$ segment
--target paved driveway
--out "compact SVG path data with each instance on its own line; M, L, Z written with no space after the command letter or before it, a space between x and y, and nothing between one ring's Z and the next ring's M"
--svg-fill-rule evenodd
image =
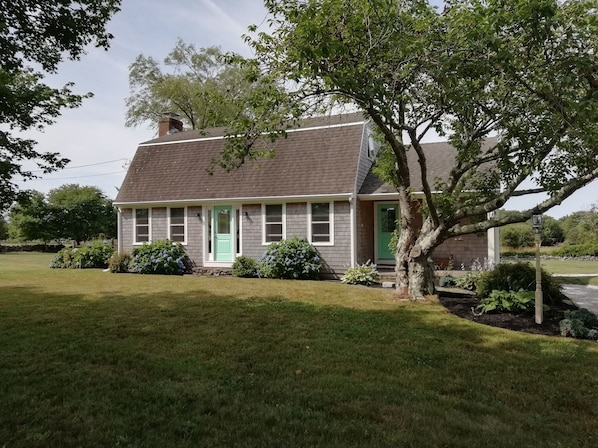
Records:
M579 308L586 308L598 316L598 286L588 285L569 285L565 284L563 287L563 293L575 303Z

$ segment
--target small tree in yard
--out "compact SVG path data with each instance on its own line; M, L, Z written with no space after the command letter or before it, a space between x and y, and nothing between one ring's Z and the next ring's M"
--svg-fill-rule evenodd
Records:
M442 12L423 0L265 0L265 4L271 14L271 31L248 39L257 57L246 63L287 89L284 95L281 88L265 89L246 102L256 120L231 123L229 144L219 165L231 170L247 159L264 153L255 143L261 132L282 133L281 125L331 101L346 103L361 110L372 121L382 146L376 166L378 176L395 186L399 196L400 212L396 250L397 288L416 297L434 292L432 253L446 239L526 220L533 214L544 213L598 176L598 15L593 0L515 0L455 0L447 3ZM449 179L433 179L421 142L433 132L447 139L457 152L446 155L453 160ZM502 207L510 197L545 192L550 198L527 210L507 216L487 219L488 214ZM423 187L423 203L412 201L415 177ZM407 152L415 152L419 164L415 170L407 162ZM538 188L521 190L523 181L532 177ZM423 223L416 218L421 211Z

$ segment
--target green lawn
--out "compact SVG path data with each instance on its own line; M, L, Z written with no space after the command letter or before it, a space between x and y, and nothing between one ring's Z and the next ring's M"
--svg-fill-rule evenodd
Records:
M397 301L391 291L348 286L333 282L301 282L220 278L171 277L105 273L98 270L48 270L49 255L0 253L0 447L463 447L594 447L598 445L598 343L528 335L479 325L450 315L437 302L417 303Z
M554 259L541 259L541 264L544 270L556 276L563 283L593 285L598 286L598 261L587 261L571 259L566 260ZM535 266L535 261L529 259L529 262ZM579 274L582 276L575 276L575 274ZM591 274L597 274L593 276L588 276Z
M556 275L561 274L571 275L572 274L596 274L598 277L598 261L563 260L555 259L542 259L541 264L547 271Z

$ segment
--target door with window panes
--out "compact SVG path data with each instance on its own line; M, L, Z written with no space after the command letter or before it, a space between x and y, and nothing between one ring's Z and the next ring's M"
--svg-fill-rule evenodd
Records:
M233 209L232 206L214 206L214 260L220 262L226 262L233 261L234 244L234 240L232 232L232 213Z
M389 247L394 231L397 227L398 211L398 204L388 203L377 203L376 208L376 263L394 264L395 258L394 254Z

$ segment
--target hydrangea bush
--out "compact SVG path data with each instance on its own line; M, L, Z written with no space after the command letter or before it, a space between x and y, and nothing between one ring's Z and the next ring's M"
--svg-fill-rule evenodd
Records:
M104 268L108 266L108 261L113 253L113 249L111 245L100 240L97 240L79 248L74 248L68 247L61 249L50 263L50 268Z
M134 248L131 253L132 259L129 266L130 272L145 274L162 274L171 275L182 274L189 270L190 265L190 261L181 244L177 242L173 242L169 240L161 240L149 243L145 243L141 246Z
M295 237L284 240L270 244L265 252L258 261L258 274L260 277L285 279L300 279L304 280L313 279L317 279L322 265L321 260L316 249L304 239Z

